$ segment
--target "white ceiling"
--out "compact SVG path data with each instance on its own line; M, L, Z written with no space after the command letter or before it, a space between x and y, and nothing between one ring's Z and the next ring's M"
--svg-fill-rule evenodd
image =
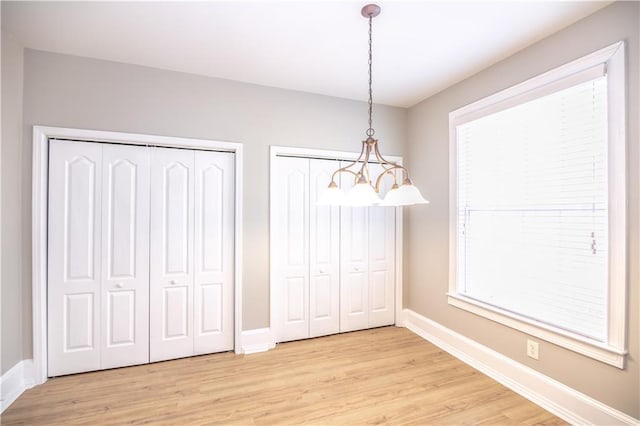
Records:
M2 27L29 48L116 61L358 100L367 100L367 20L359 14L366 1L304 1L114 2L9 2L2 0ZM374 20L374 103L408 107L611 3L588 1L415 1L384 0L376 2L382 7L382 14Z

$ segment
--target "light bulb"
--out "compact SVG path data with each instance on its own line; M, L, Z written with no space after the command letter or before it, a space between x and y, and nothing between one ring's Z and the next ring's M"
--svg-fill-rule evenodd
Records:
M426 204L430 203L421 194L417 187L415 187L410 181L407 180L398 188L396 184L387 194L381 204L384 206L403 206L417 204Z
M316 204L322 206L339 206L348 204L346 195L344 193L335 183L336 182L331 182L329 186L321 195L317 200Z
M346 196L348 205L353 206L369 206L379 204L381 200L375 191L369 183L356 183L348 192Z

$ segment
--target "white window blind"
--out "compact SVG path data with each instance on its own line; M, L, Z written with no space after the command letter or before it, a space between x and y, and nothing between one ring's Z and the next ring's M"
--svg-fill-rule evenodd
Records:
M607 342L608 258L607 77L601 72L594 76L592 71L587 79L572 80L569 86L524 102L456 126L457 142L457 255L456 270L458 294L596 341Z

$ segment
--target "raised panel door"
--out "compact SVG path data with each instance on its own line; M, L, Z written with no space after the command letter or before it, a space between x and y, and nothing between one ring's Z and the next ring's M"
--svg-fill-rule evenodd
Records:
M152 230L150 240L150 361L157 361L193 355L194 349L193 315L194 285L194 151L165 148L151 148L150 225Z
M271 230L271 238L275 239L276 255L277 259L275 275L276 281L275 311L277 316L276 341L287 341L309 337L309 190L309 160L300 158L277 157L273 165L277 167L276 180L276 189L272 199L278 211L275 219L276 229Z
M101 144L51 140L49 158L48 292L48 375L53 376L95 370L101 368L100 285L102 264L101 253L101 163L102 148Z
M310 159L309 216L309 337L315 337L339 332L340 328L340 208L336 206L320 206L316 204L318 199L326 189L333 173L340 164L336 161L332 160Z
M231 350L234 346L234 324L233 320L234 282L234 153L197 151L195 155L195 238L194 333L194 353L199 354Z
M136 146L104 144L102 160L102 190L103 202L102 225L102 257L103 261L101 298L102 314L102 368L108 368L145 363L149 361L149 185L150 164L149 148Z

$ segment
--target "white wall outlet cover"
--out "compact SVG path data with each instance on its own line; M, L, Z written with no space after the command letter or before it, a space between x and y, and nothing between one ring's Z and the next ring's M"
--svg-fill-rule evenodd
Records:
M539 343L535 341L529 340L527 340L527 356L537 360L539 359Z

